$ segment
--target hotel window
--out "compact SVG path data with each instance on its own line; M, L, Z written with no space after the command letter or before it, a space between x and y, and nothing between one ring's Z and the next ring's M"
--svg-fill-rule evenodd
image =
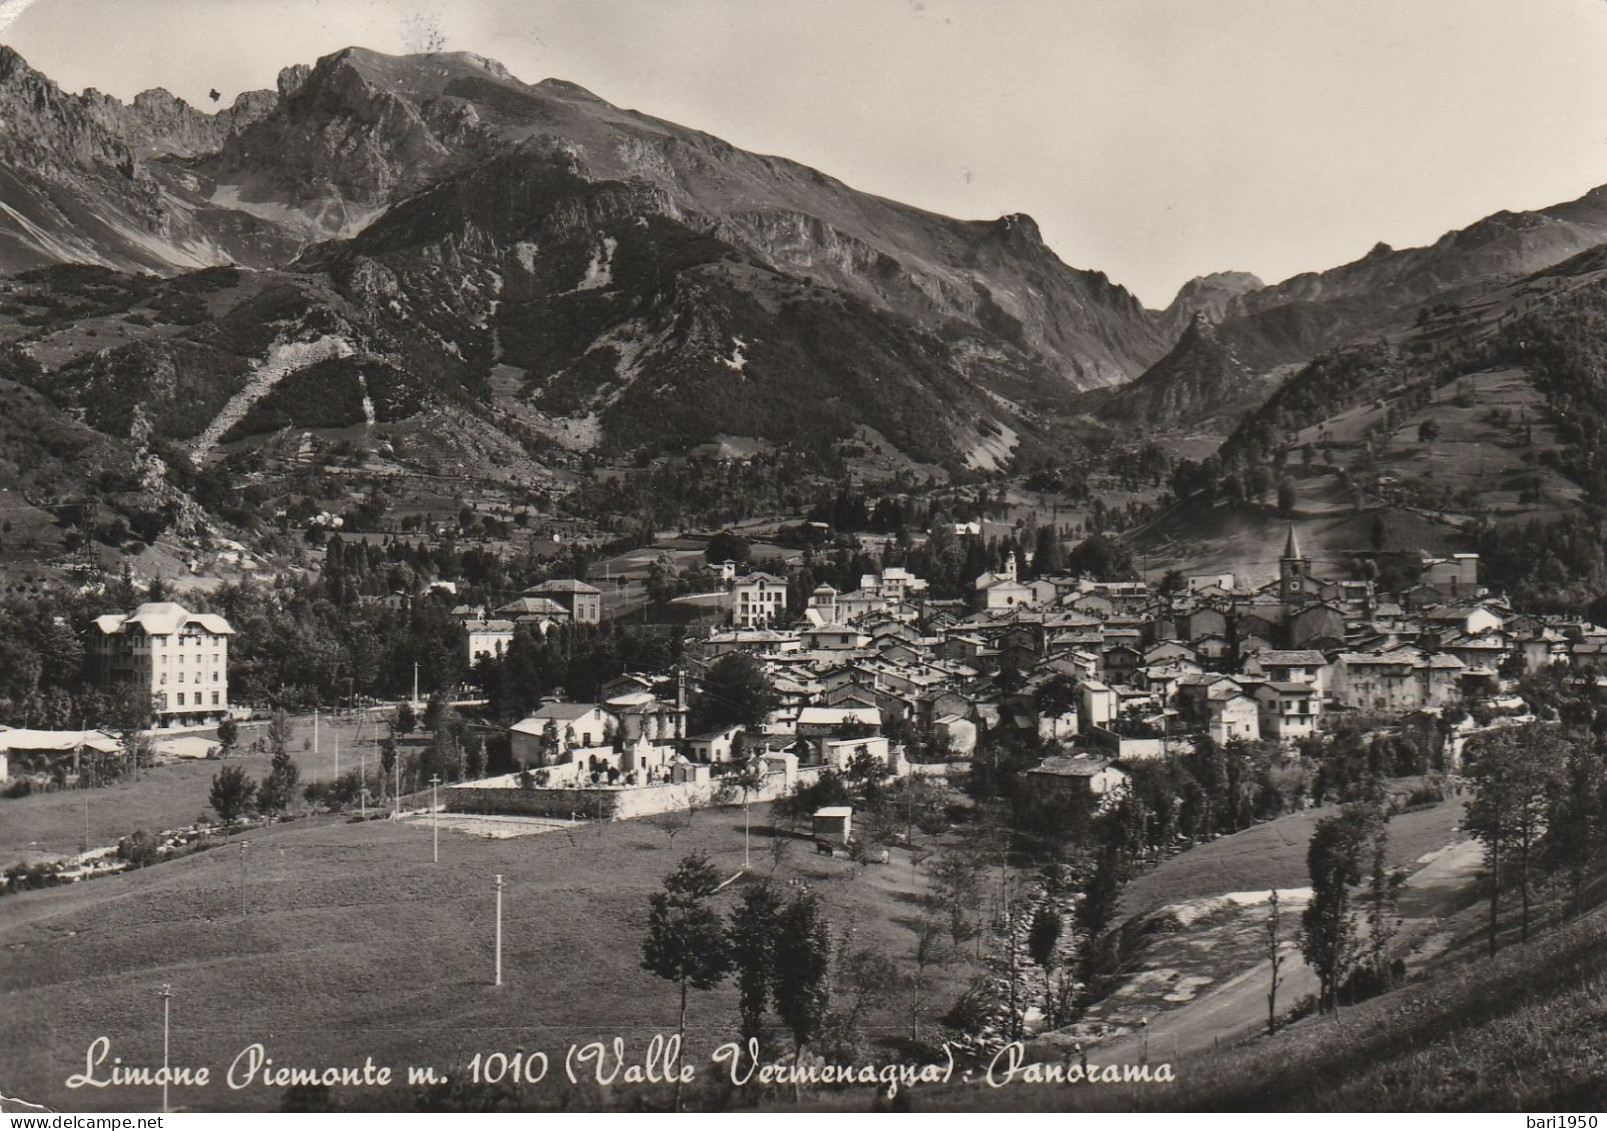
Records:
M220 701L218 692L214 691L211 695L211 705L218 706Z
M177 692L177 706L185 706L185 692Z

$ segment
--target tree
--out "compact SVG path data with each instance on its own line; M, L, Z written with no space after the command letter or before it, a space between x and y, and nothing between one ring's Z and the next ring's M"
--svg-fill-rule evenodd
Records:
M892 776L892 771L885 760L871 752L867 746L858 746L844 769L844 777L852 785L864 791L866 804L875 805L879 783Z
M1128 865L1120 852L1108 846L1101 852L1082 901L1078 904L1077 913L1080 927L1091 953L1094 941L1107 928L1114 918L1120 902L1121 891L1128 874Z
M1307 863L1314 895L1302 913L1299 943L1302 955L1319 980L1318 1010L1326 1013L1338 1007L1338 992L1353 964L1358 946L1357 926L1350 899L1350 888L1361 881L1360 860L1372 817L1370 807L1362 804L1346 805L1339 814L1325 817L1318 821L1307 851Z
M404 735L412 733L418 726L417 715L410 702L403 702L398 706L392 728L395 733Z
M1267 997L1268 1007L1268 1036L1276 1031L1276 999L1281 980L1280 970L1284 961L1280 939L1281 920L1279 892L1275 889L1269 892L1268 903L1268 915L1265 921L1266 942L1270 974L1270 979Z
M1063 568L1065 555L1063 544L1055 527L1046 525L1037 529L1032 569L1036 575L1042 576L1058 572Z
M270 715L266 735L269 752L277 754L287 751L293 737L292 723L287 712L282 709L275 709Z
M224 824L233 823L247 810L257 789L257 783L247 776L243 768L237 765L224 767L218 774L214 775L209 793L209 803Z
M919 1042L919 1016L925 1003L927 970L935 965L941 965L951 954L944 941L945 927L943 920L930 914L921 914L910 927L915 934L913 957L915 971L910 980L911 999L910 1004L911 1042Z
M726 930L727 944L736 975L741 1035L744 1041L758 1037L762 1028L763 1017L772 992L776 976L774 957L781 928L783 902L772 883L764 882L746 889L740 903L730 913Z
M300 770L287 751L279 749L271 757L269 773L264 777L257 789L258 804L262 811L270 816L284 812L294 797Z
M1431 417L1422 421L1417 429L1418 441L1425 443L1432 442L1440 436L1440 426L1437 420Z
M781 926L774 955L774 998L777 1012L791 1031L796 1049L800 1051L819 1030L825 1019L830 1005L829 973L831 954L831 937L821 896L805 888L788 903L781 915Z
M943 852L928 869L930 889L926 902L941 913L947 924L951 942L957 948L976 933L971 916L981 904L984 861L978 853L960 849Z
M1061 916L1049 902L1039 905L1029 926L1027 945L1032 960L1043 970L1045 982L1045 1017L1051 1016L1054 1010L1053 1002L1054 998L1051 980L1063 927Z
M1464 827L1484 844L1490 883L1489 952L1493 957L1498 948L1499 902L1503 861L1509 853L1517 855L1520 880L1522 941L1527 941L1530 915L1530 864L1545 832L1550 799L1563 775L1563 747L1556 727L1541 723L1482 735L1476 743L1469 743L1467 772L1474 785L1474 796L1464 816Z
M424 729L435 732L451 724L456 718L456 712L444 691L437 691L431 695L426 707L422 721Z
M478 780L486 775L487 751L484 737L474 736L464 748L465 776L466 780Z
M1278 483L1277 492L1277 503L1279 512L1286 517L1292 516L1299 499L1298 487L1292 476L1283 476Z
M643 969L679 986L678 1037L684 1042L689 989L710 990L722 981L730 968L730 954L720 917L708 903L720 886L720 877L703 853L688 854L665 879L663 891L651 895L648 928L643 947ZM678 1109L680 1084L678 1077L676 1103Z
M740 563L748 562L750 554L750 546L746 539L729 531L721 531L710 539L706 547L705 554L706 560L712 564L718 564L728 560Z
M1107 580L1123 580L1136 579L1137 572L1134 566L1132 554L1112 539L1096 533L1081 541L1066 559L1066 570L1072 573Z
M1574 916L1584 910L1583 890L1602 854L1607 823L1607 742L1576 740L1568 743L1563 755L1561 779L1564 787L1553 791L1553 806L1547 820L1546 839L1559 864L1568 874Z
M238 744L239 736L239 724L232 718L224 718L218 726L218 737L224 756L228 756Z
M1368 947L1372 972L1384 989L1391 988L1393 981L1388 952L1401 923L1398 913L1399 893L1407 878L1403 870L1389 868L1387 862L1388 822L1380 813L1373 826L1367 899Z
M721 658L712 665L691 707L693 729L700 733L729 725L758 726L776 706L777 696L769 678L756 660L746 653L734 652Z
M1079 694L1077 681L1066 675L1056 675L1043 683L1034 694L1034 707L1039 714L1046 717L1058 718L1077 710L1079 703Z
M128 837L121 838L117 847L117 857L126 862L131 870L150 866L160 862L161 852L158 838L142 829L138 829Z

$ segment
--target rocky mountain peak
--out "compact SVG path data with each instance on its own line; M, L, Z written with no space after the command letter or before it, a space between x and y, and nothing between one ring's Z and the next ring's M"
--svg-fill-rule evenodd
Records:
M302 87L311 73L312 68L306 64L297 64L281 69L277 77L277 88L280 99L287 99L295 95Z
M1002 216L991 225L996 235L1009 245L1018 248L1034 248L1043 246L1041 231L1035 219L1026 213L1013 213Z
M1213 324L1227 319L1239 298L1262 288L1265 283L1252 273L1240 271L1227 271L1198 276L1184 284L1162 315L1171 337L1176 337L1189 329L1196 316L1203 313Z
M543 93L568 98L602 103L603 99L579 84L561 78L547 78L535 84L534 89Z

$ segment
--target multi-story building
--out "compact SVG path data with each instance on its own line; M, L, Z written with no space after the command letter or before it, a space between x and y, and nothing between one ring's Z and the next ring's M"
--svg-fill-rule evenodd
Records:
M511 645L515 634L515 625L513 621L500 619L484 620L464 620L465 646L468 662L471 666L486 658L500 658Z
M96 618L87 648L91 678L107 689L127 687L150 696L157 725L196 725L221 717L229 711L228 674L228 640L235 632L223 616L207 613L192 613L172 601L141 604L132 614L109 614Z
M579 624L596 624L601 622L601 590L583 581L572 579L554 579L525 590L523 596L550 599L568 611L573 622Z
M1259 708L1259 730L1262 737L1290 743L1315 733L1321 716L1322 702L1315 685L1309 683L1280 682L1259 684L1256 688L1254 696Z
M732 586L733 620L738 627L754 628L766 626L784 619L787 599L787 582L783 579L763 572L756 572L738 578Z

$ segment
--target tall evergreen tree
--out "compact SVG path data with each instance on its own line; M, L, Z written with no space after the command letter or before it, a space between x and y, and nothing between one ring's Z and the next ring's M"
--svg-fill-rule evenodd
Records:
M777 1011L792 1033L796 1049L801 1050L818 1033L827 1016L830 1003L829 973L831 954L831 935L821 896L806 889L794 897L784 909L774 959L775 967L774 998Z
M643 945L643 969L679 986L678 1035L684 1045L689 990L709 990L722 982L730 968L730 953L722 922L709 903L721 883L718 874L705 855L698 853L685 856L673 871L665 877L663 890L651 896L647 935ZM677 1107L679 1103L680 1082L677 1078Z
M730 913L726 933L736 975L741 1034L744 1040L757 1038L761 1032L764 1014L773 992L776 977L775 956L782 927L783 901L772 884L767 882L747 888L740 903Z
M1371 808L1363 804L1346 805L1339 814L1319 819L1308 847L1307 862L1313 890L1312 898L1301 917L1300 950L1319 981L1318 1010L1326 1012L1337 1008L1339 991L1354 964L1359 942L1356 919L1352 906L1350 888L1361 881L1361 857L1369 836L1372 819Z

